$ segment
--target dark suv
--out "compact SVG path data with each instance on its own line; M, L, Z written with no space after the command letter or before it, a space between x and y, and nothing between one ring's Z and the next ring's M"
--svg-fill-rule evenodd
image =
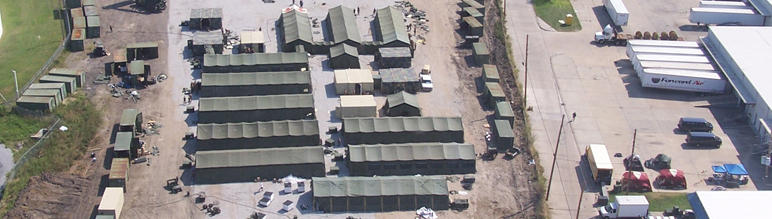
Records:
M697 146L697 147L702 146L716 146L714 147L720 148L722 142L721 138L709 132L689 132L687 135L686 142L687 144Z
M709 122L702 118L694 118L684 117L679 119L678 127L680 130L689 131L708 132L712 132L713 128L713 124Z

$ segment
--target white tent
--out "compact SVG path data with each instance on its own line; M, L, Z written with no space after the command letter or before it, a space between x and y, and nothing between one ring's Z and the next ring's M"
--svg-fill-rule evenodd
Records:
M337 116L341 118L360 117L376 117L376 112L377 104L373 96L374 95L347 95L345 96L341 96L340 106L336 108L336 112Z
M361 93L372 93L374 87L374 81L372 75L372 71L364 69L347 69L343 70L334 70L335 82L336 94L357 94L357 90Z

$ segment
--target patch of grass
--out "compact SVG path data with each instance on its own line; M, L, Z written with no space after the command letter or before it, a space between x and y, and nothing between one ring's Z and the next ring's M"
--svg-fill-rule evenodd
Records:
M530 180L537 183L532 183L532 190L537 193L535 208L536 217L540 219L546 218L550 218L550 215L547 203L544 197L546 192L546 179L544 176L544 170L540 163L539 155L533 144L535 137L532 132L532 128L529 120L529 116L526 110L526 100L523 97L520 102L515 103L518 108L522 109L523 125L522 141L530 154L536 163L535 171L531 171ZM497 12L500 19L495 23L494 30L494 37L503 42L506 49L507 58L513 69L513 75L518 88L522 87L522 85L519 81L519 70L516 66L515 60L512 49L513 48L510 40L510 36L506 33L506 12L502 10L502 0L494 0L498 8ZM518 98L523 96L521 89L516 89Z
M0 9L2 17L3 34L0 40L0 92L7 98L12 98L14 93L14 80L12 70L16 70L20 87L32 80L34 75L43 65L61 43L63 38L60 20L54 20L53 10L61 5L61 0L28 0L26 1L0 1Z
M82 158L89 144L102 123L102 113L84 94L75 94L72 100L66 104L58 106L54 113L57 116L61 118L60 125L66 126L70 129L65 132L55 130L44 144L42 149L31 159L17 170L15 178L7 182L2 201L0 203L0 215L4 215L9 209L13 208L20 192L24 189L29 181L30 177L49 172L63 171L69 169L75 160Z
M578 31L582 29L580 22L569 0L533 0L532 2L536 15L552 27L558 31L565 32ZM573 14L573 25L570 26L562 25L557 20L565 20L565 14Z
M659 192L646 192L644 193L630 192L629 195L644 195L647 199L650 204L649 210L652 212L658 212L663 211L667 209L672 209L673 206L678 206L682 209L690 209L692 208L687 198L687 193L681 193ZM614 202L616 196L623 196L625 193L620 193L611 195L609 202Z
M30 137L42 128L47 128L50 124L40 119L20 116L12 113L9 113L4 115L0 116L0 136L0 143L6 144L6 147L11 148L16 152L15 145L20 142L29 147L34 142ZM14 153L14 160L18 159L19 153Z

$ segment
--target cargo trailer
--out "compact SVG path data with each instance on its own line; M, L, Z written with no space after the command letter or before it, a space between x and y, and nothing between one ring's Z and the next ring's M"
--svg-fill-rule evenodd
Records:
M641 61L653 61L674 62L696 63L711 64L711 60L704 56L697 56L675 55L664 55L658 54L640 53L642 54L637 54L633 57L629 58L634 65Z
M656 88L674 90L695 92L718 93L725 93L727 81L722 77L720 72L714 71L681 70L679 69L644 69L643 74L639 75L643 87Z
M704 8L694 7L696 8L691 8L689 16L689 21L698 25L705 24L705 25L714 24L722 25L725 24L735 24L745 26L763 26L764 22L764 16L760 14L754 9L743 9L721 8Z
M722 8L743 9L753 9L753 6L748 5L744 2L740 1L700 1L699 7L702 8Z
M685 41L671 41L651 40L629 40L628 43L629 46L646 46L653 47L651 46L663 47L667 47L688 48L701 48L699 44L697 42Z
M613 24L617 26L627 26L628 23L629 13L627 9L622 0L603 0L603 4L606 10L611 18Z
M708 71L713 71L718 70L712 64L698 63L692 63L672 62L650 61L640 61L633 66L636 71L636 73L641 74L640 71L650 68L671 69L695 70Z

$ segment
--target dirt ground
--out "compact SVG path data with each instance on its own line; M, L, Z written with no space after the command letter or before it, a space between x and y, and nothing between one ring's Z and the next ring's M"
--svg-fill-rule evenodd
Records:
M126 108L136 108L143 112L146 121L153 120L164 125L161 135L150 135L142 138L150 146L158 146L161 153L157 156L151 156L151 164L132 164L122 218L205 218L191 200L182 194L171 194L163 188L167 179L180 176L186 190L190 184L190 171L179 168L184 153L193 146L183 140L182 136L193 124L187 116L180 117L178 110L182 110L180 89L193 79L193 75L176 75L161 83L139 90L143 98L138 103L122 98L111 98L106 85L94 85L90 82L99 75L104 75L105 63L110 63L113 57L88 58L86 52L71 53L68 59L71 68L87 69L87 84L84 90L105 112L105 125L90 146L96 150L98 161L92 164L87 155L67 173L48 174L25 189L16 207L9 216L13 218L45 218L44 212L67 212L71 215L46 215L52 218L77 218L92 217L100 199L101 191L106 184L113 137L113 125L118 122L122 110ZM484 153L486 145L483 135L489 130L483 126L493 119L493 110L482 105L480 84L481 69L474 64L470 47L459 47L461 37L458 33L461 8L455 0L436 1L430 0L413 0L413 4L418 8L427 12L431 31L423 35L428 39L426 45L419 45L412 66L432 65L435 90L430 93L421 93L419 98L427 116L463 116L466 141L475 145L476 153ZM500 156L491 162L478 159L475 185L468 195L453 195L452 198L468 198L471 204L469 209L461 212L451 211L438 211L440 218L534 218L535 193L530 179L536 165L527 165L531 155L523 154L511 160L504 159ZM108 50L113 51L133 42L159 41L160 58L149 61L155 75L169 71L172 67L168 66L167 37L184 36L179 30L167 29L170 9L160 14L147 14L132 8L130 1L116 0L97 1L102 24L102 40ZM487 15L485 43L490 47L493 64L506 62L503 44L491 39L495 13L489 7ZM514 78L505 72L511 72L511 67L499 65L509 101L519 101L514 92ZM411 218L415 212L390 212L370 215L365 218ZM21 205L27 200L81 200L77 202L54 202L50 204L35 204ZM63 181L73 181L82 186L57 186ZM461 190L459 183L449 181L450 189ZM344 215L315 215L326 218ZM493 0L488 0L485 5L493 5ZM517 128L516 134L521 133L523 129ZM119 79L114 78L111 83L117 83ZM39 216L29 212L40 212ZM519 147L525 147L520 143L515 144Z
M79 218L76 212L68 210L78 208L80 201L74 201L70 198L81 198L86 197L86 192L90 179L81 177L67 173L46 173L39 176L32 177L28 185L22 192L16 202L16 207L7 213L6 218L38 218L42 219L49 218Z

